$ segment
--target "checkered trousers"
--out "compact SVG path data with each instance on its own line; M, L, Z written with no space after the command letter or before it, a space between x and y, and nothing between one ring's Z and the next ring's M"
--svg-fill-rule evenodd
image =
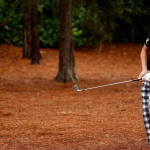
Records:
M143 115L144 123L146 131L148 143L150 146L150 81L146 82L148 81L144 81L142 84L141 93L142 97L142 101Z

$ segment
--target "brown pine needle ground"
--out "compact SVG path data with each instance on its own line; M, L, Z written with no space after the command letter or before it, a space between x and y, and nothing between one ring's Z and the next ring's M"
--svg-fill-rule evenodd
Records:
M145 150L149 148L146 137L142 114L142 108L140 91L141 89L141 82L128 83L81 92L76 92L73 88L74 84L78 84L80 88L85 88L137 78L141 70L140 59L140 52L143 45L129 44L104 44L103 49L101 53L98 52L98 47L94 48L84 48L75 51L76 68L76 72L81 81L74 83L58 83L53 80L57 74L58 70L59 56L58 50L46 49L41 49L43 59L40 61L40 65L30 65L30 60L22 59L22 48L18 48L14 46L6 45L0 45L0 149L5 150L32 150L30 149L39 150L123 150Z

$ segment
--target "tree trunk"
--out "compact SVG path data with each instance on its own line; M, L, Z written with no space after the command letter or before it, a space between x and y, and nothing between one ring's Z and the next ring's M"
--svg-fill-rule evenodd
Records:
M58 74L55 79L56 80L60 82L70 82L78 80L78 79L75 72L75 68L74 51L73 40L72 23L72 1L74 0L60 0L60 40L59 57L59 70Z
M23 11L23 58L31 59L31 51L32 47L31 45L32 41L31 30L31 3L24 2Z
M40 48L39 42L38 27L38 21L37 6L37 0L32 0L32 12L31 10L32 14L32 20L31 29L32 41L32 45L31 58L32 60L31 59L31 64L39 64L39 60L41 59Z
M37 7L37 0L33 0L29 1L24 1L23 14L23 58L33 59L31 60L31 64L39 64L39 60L41 59L40 50L39 42L38 29L38 24Z
M102 42L103 44L102 40L100 40L99 45L99 51L101 54L102 50Z

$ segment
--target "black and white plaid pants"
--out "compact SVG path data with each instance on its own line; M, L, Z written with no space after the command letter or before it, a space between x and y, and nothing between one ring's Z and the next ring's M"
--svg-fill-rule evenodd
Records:
M142 101L143 115L144 123L146 131L148 142L149 146L150 144L150 81L144 81L142 84L141 93L142 97Z

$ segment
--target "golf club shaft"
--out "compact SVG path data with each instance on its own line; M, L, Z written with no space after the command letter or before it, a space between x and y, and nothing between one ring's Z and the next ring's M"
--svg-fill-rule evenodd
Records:
M102 87L110 86L120 84L131 82L133 82L141 80L142 79L134 79L132 80L124 81L110 84L98 86L84 89L78 89L78 86L76 84L74 87L76 91L82 91L94 89Z

